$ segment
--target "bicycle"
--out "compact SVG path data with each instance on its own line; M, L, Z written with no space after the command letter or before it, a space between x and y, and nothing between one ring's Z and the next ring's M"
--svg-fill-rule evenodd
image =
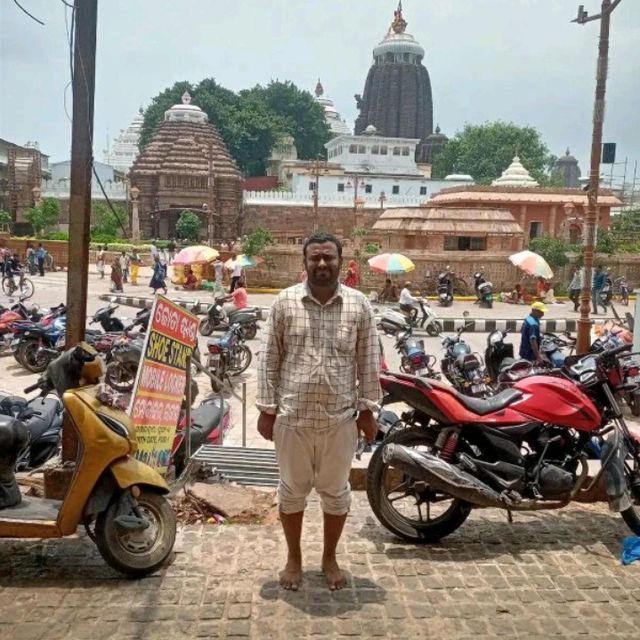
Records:
M9 297L13 296L18 291L20 291L20 298L24 300L31 298L34 293L34 286L32 281L26 277L22 269L17 275L19 275L19 284L15 283L13 274L9 276L5 275L2 279L2 291Z

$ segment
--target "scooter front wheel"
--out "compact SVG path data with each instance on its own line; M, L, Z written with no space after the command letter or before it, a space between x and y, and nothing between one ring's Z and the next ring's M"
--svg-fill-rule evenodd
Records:
M199 330L201 335L206 337L211 335L213 329L213 325L208 318L204 318L206 319L201 320L199 326Z
M118 500L114 500L107 509L98 515L95 530L95 542L102 557L111 567L130 577L139 578L153 572L164 563L172 551L176 535L176 515L165 497L149 490L143 489L137 501L141 515L148 521L148 527L139 531L128 530L117 523L118 511Z

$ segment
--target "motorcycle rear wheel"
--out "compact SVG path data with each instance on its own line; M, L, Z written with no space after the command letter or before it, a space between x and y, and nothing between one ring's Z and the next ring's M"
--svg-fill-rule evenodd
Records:
M238 375L244 372L250 366L252 359L252 353L248 346L243 345L238 348L238 352L234 358L233 367L230 366L229 372L233 375Z
M139 508L150 524L149 528L141 532L128 533L117 525L115 519L118 515L118 500L113 501L107 509L99 514L95 528L95 542L102 557L111 567L124 574L134 578L139 578L153 572L163 564L172 551L176 535L176 515L165 497L143 488L137 500Z
M199 324L199 330L201 335L206 337L211 335L213 331L213 325L208 318L204 318L206 319L201 320Z
M422 446L431 449L435 441L435 434L420 427L409 427L395 432L386 438L383 444L376 449L369 464L366 482L368 500L375 515L383 526L396 535L405 540L414 543L433 543L452 533L464 523L471 511L471 505L455 498L451 498L450 506L431 520L431 501L425 500L419 504L427 504L427 521L423 520L421 506L417 505L418 519L410 518L396 510L393 506L402 495L398 498L389 499L389 495L395 491L386 489L388 485L396 485L396 491L405 484L409 489L412 478L406 474L402 474L402 483L398 485L398 480L387 475L390 466L383 461L382 452L384 444L394 443L410 447ZM405 493L406 497L415 502L415 494ZM439 494L442 498L446 499L446 494Z

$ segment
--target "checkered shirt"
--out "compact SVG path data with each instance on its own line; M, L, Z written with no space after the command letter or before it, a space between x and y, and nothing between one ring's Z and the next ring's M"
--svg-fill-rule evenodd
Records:
M380 366L380 348L372 310L367 299L359 291L340 285L330 300L324 306L314 298L306 282L284 289L278 296L271 309L265 330L258 368L258 396L256 405L259 410L277 415L280 426L324 429L352 418L356 410L373 409L380 398L379 376Z

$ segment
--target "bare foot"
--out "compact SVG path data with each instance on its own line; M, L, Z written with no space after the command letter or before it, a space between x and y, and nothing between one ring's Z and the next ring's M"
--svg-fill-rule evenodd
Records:
M346 586L346 578L343 572L340 568L335 558L328 560L323 560L322 565L322 569L325 579L330 590L340 590Z
M286 564L284 569L280 573L280 578L279 582L281 587L287 590L297 591L299 588L302 581L302 567L300 562L289 559Z

